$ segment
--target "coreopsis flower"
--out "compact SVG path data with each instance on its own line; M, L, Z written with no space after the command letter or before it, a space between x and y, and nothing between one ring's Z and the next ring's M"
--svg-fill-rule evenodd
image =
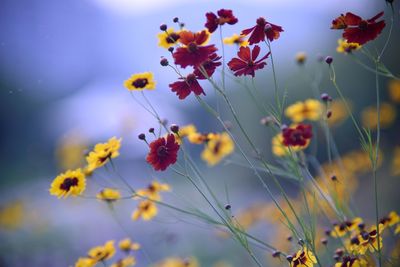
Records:
M381 128L387 128L391 126L395 121L397 116L397 112L395 106L389 103L385 102L382 102L380 106L380 124ZM365 128L375 129L377 126L378 119L377 116L377 110L375 106L370 106L366 108L361 112L362 123Z
M102 190L96 195L97 199L99 199L110 203L119 200L121 197L121 195L119 191L111 188L105 188Z
M177 160L177 155L180 145L176 142L174 134L168 134L167 137L161 137L150 143L150 150L146 158L146 161L153 166L156 171L164 171L169 165L174 164Z
M135 242L133 242L128 238L124 238L126 239L121 240L118 245L120 250L124 251L125 252L135 251L139 249L140 249L140 244Z
M308 139L309 141L312 137L312 126L309 124L301 124L303 123L299 124L295 127L291 128L292 127L287 127L282 130L283 142L285 146L306 146Z
M17 229L22 226L23 222L27 220L24 220L24 219L26 212L23 203L19 201L14 201L0 206L0 228L3 229L13 230Z
M347 53L352 53L352 51L358 50L362 47L360 44L356 43L349 43L348 41L341 38L339 39L338 40L338 46L336 49L337 52L340 53L344 53L349 54Z
M57 162L59 166L62 170L75 169L81 167L84 163L84 153L87 148L87 140L79 133L74 131L69 133L62 136L58 142L56 150Z
M391 174L395 176L400 175L400 147L398 146L394 148L394 150L391 165Z
M284 145L283 141L285 141L281 132L273 137L271 142L272 144L272 151L275 156L282 157L290 155L290 151L288 147ZM291 149L293 152L297 152L307 148L310 142L308 140L307 143L303 146L297 146L291 147Z
M206 17L207 21L205 24L205 26L208 30L212 34L218 27L223 25L226 23L230 25L235 25L238 21L238 20L233 14L232 10L225 9L222 9L218 10L217 15L212 12L210 12L206 13Z
M90 173L96 169L106 164L111 158L115 158L119 156L119 150L121 146L121 139L117 139L116 137L112 137L105 143L100 143L96 144L93 150L89 154L86 158L87 164L86 172Z
M140 197L145 197L151 200L160 201L161 199L160 192L165 191L169 191L171 190L169 185L167 184L159 183L156 181L151 182L148 187L144 189L140 189L136 191L136 194Z
M398 80L393 80L395 79L391 80L390 79L388 86L388 90L389 96L391 100L392 101L396 103L400 103L400 81Z
M124 85L128 90L133 91L141 91L145 89L150 90L154 90L155 88L156 82L155 82L153 73L149 72L143 72L145 73L141 73L133 74L129 79L125 80Z
M195 74L193 73L188 75L188 76L184 78L179 78L183 81L177 81L171 84L169 84L169 88L170 86L172 92L175 92L179 99L184 99L188 96L193 92L196 96L201 94L205 95L204 91L200 85Z
M352 238L351 237L349 250L353 252L353 253L357 253L361 255L363 255L369 250L370 252L374 252L378 250L378 236L376 226L372 226L370 230L371 231L363 231L358 235ZM383 246L382 237L382 232L384 228L384 224L379 224L379 238L380 248L384 247Z
M114 246L114 242L113 240L109 240L111 241L107 241L103 246L96 246L89 250L88 255L88 256L96 262L107 260L113 257L116 251Z
M267 38L270 42L279 38L280 36L280 32L284 32L283 31L282 27L268 22L263 17L259 17L256 22L256 25L250 28L246 29L241 32L241 35L248 36L251 32L251 34L248 40L250 45L258 43L263 41Z
M59 198L63 197L65 198L71 195L76 196L81 195L84 191L86 187L86 181L85 174L79 169L74 170L69 170L57 176L53 181L49 190L51 195L55 195Z
M156 204L152 201L148 200L144 200L140 202L137 208L138 209L135 209L132 215L132 220L136 221L137 220L140 218L141 218L145 221L151 220L151 219L157 215L158 210Z
M294 122L297 123L306 120L316 121L320 119L323 112L323 106L321 102L315 99L308 99L303 102L300 101L295 103L291 105L285 109L285 115L289 118Z
M180 31L174 31L174 29L172 28L168 28L166 31L162 32L157 35L159 41L158 45L161 47L168 49L170 47L174 46L178 41L180 37L179 35Z
M227 37L223 39L223 43L229 45L235 45L233 44L240 46L248 46L249 44L250 43L246 40L244 35L233 34L231 37Z
M260 48L257 44L252 50L248 47L241 46L237 54L238 58L233 58L228 64L229 68L233 71L235 76L248 75L255 76L255 71L263 68L267 63L263 61L269 57L270 51L264 56L258 60L256 60L260 52Z
M174 133L176 141L179 143L177 144L181 144L184 138L188 137L188 136L197 132L197 128L192 124L190 124L179 128L178 134L176 134Z
M354 256L344 256L340 262L335 263L335 266L333 267L367 267L369 266L367 261L362 258Z
M180 258L176 257L169 257L157 263L156 263L154 267L198 267L199 265L196 259L193 258L185 259Z
M313 253L306 248L304 247L295 254L294 254L292 259L290 263L290 267L313 267L317 262L316 258Z
M216 69L216 68L222 64L219 60L221 59L221 56L219 56L215 53L214 53L210 55L209 58L199 65L200 66L195 67L193 74L198 78L196 79L206 79L212 76ZM207 74L205 77L205 73Z
M343 38L345 39L350 43L359 43L357 44L362 45L370 41L376 39L377 37L382 31L385 26L384 20L376 22L376 20L383 16L384 12L379 13L370 19L365 20L358 16L348 11L345 15L342 14L337 18L332 21L331 29L344 29Z
M128 256L124 258L119 260L111 265L111 267L127 267L134 266L136 264L136 260L135 257L131 256Z
M362 218L358 217L357 217L352 220L346 221L335 225L330 233L331 236L337 238L337 237L341 237L345 235L349 232L351 232L357 229L359 224L360 225L363 221Z
M304 64L307 58L307 54L304 52L299 52L295 55L295 59L297 63L297 64L301 65Z
M209 140L208 135L209 134L205 134L196 132L197 133L193 133L189 135L188 136L188 141L193 144L202 144Z
M331 115L327 121L329 126L335 126L340 124L347 119L349 115L347 111L345 102L342 100L333 100L330 105L329 110L331 113ZM344 100L346 101L351 110L352 106L349 99Z
M176 64L184 68L188 66L198 66L209 58L211 54L215 53L218 49L213 45L205 45L208 41L210 34L207 30L205 30L195 33L190 31L182 30L179 35L180 36L179 41L183 46L177 48L173 54L174 59Z
M400 218L396 211L391 211L388 215L382 218L379 222L380 223L385 227L389 226L390 227L394 225L399 223L400 222Z
M82 257L78 259L75 264L75 267L91 267L95 266L95 265L97 262L91 258L86 257Z
M223 133L214 135L214 137L209 140L206 145L201 155L202 159L208 163L208 165L212 166L218 163L224 158L230 154L234 151L234 143L228 133L224 132Z

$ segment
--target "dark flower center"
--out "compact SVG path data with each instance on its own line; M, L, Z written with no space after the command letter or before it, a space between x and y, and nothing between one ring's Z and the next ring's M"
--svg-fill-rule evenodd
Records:
M148 80L145 78L139 78L132 82L132 85L136 88L143 88L148 84Z
M77 186L78 184L78 178L74 177L72 178L68 178L64 179L63 183L60 185L60 189L65 191L69 191L72 186Z
M258 18L256 22L257 24L257 25L261 26L265 26L266 25L266 21L263 17L259 17L261 18Z
M166 39L167 43L172 44L176 42L180 37L178 34L173 32L174 33L169 34Z
M358 27L362 30L365 30L367 28L368 22L364 20L363 20L359 23Z
M195 80L196 82L196 76L194 74L190 74L186 77L186 81L189 85L192 84Z
M189 51L189 52L193 53L197 51L198 49L198 47L196 43L193 42L191 43L187 46Z
M157 148L157 155L160 157L166 157L168 154L168 150L165 146L161 146Z

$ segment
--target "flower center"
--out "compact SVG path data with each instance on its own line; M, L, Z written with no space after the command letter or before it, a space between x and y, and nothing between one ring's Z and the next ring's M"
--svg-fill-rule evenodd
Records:
M68 178L64 179L63 183L60 185L60 189L65 191L69 191L71 187L79 185L78 184L78 178L74 177L72 178Z
M145 78L140 78L136 79L136 80L132 82L132 85L136 88L143 88L148 84L148 80Z
M191 43L187 46L189 51L189 52L193 53L197 51L198 49L198 47L196 43L193 42Z
M263 17L259 17L261 18L258 18L256 22L257 24L257 25L261 26L265 26L266 22L264 18Z
M180 36L176 33L172 32L174 33L169 34L166 39L166 42L170 44L172 44L176 42L179 38Z
M166 157L168 155L168 151L166 147L165 146L161 146L157 148L157 155L160 157Z

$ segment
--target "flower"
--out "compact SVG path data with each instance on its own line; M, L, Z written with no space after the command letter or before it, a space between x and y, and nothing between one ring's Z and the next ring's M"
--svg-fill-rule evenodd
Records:
M134 266L136 264L136 260L135 257L131 256L128 256L124 258L119 260L111 265L111 267L125 267Z
M158 34L157 36L159 40L158 46L168 49L170 47L174 46L178 41L180 37L179 35L180 31L174 31L174 29L172 28L168 28L167 30Z
M178 134L174 134L175 136L176 141L180 144L182 143L183 138L187 137L192 134L196 133L197 131L196 127L192 124L190 124L179 128Z
M400 103L400 81L398 80L393 80L395 79L391 80L390 79L388 86L388 90L389 96L391 100L392 101L396 103Z
M121 198L121 195L119 191L111 188L105 188L102 190L96 195L97 199L103 200L110 203L115 201Z
M308 139L309 141L312 137L312 126L309 124L302 124L302 123L293 128L287 127L282 130L283 140L283 144L286 146L306 146Z
M151 90L155 89L156 84L154 80L153 73L149 72L146 72L142 73L138 73L133 75L127 80L125 80L124 85L128 90L133 91L140 91L146 89Z
M109 240L111 241L107 241L103 246L96 246L89 250L88 255L88 256L96 262L107 260L113 257L116 251L114 246L114 242L113 240Z
M96 261L91 258L84 257L80 257L82 258L79 258L75 264L75 267L93 267L96 263Z
M257 24L253 27L246 29L241 32L241 35L248 36L251 32L251 34L248 40L250 45L258 43L264 41L266 37L270 42L279 38L280 34L280 32L284 32L283 31L282 27L268 22L263 17L259 17L256 22Z
M395 176L400 175L400 147L398 146L397 145L394 149L391 165L391 175Z
M293 122L297 123L306 120L316 121L320 119L323 110L323 106L320 101L319 101L315 99L308 99L303 102L300 101L293 104L286 108L285 113L286 116L290 118Z
M79 168L75 170L69 170L57 176L53 181L49 190L51 195L55 195L59 198L63 197L65 198L70 195L75 196L81 195L85 191L86 185L86 179L84 173Z
M350 100L346 99L345 101L341 100L335 100L330 103L329 111L331 112L331 115L327 121L329 126L334 126L342 123L349 115L346 108L346 102L351 111L352 105L350 102Z
M121 240L118 245L120 249L121 250L126 252L130 252L132 250L134 251L140 249L140 244L135 242L133 242L128 238L124 238L126 239Z
M172 92L175 92L179 99L184 99L193 92L196 95L204 94L205 96L205 93L199 83L198 83L196 75L192 73L193 74L189 74L186 78L179 78L183 80L184 81L178 81L168 85L170 87Z
M227 37L223 39L223 43L228 45L232 45L235 44L239 46L248 46L249 44L250 43L246 40L244 35L233 34L231 37Z
M307 58L307 54L304 52L298 52L295 56L295 58L296 62L300 65L304 64Z
M156 171L164 171L169 165L174 164L177 160L177 155L180 145L176 142L174 134L168 134L168 136L159 138L149 144L150 150L146 158L146 161L153 166Z
M167 184L158 183L157 181L153 181L146 189L140 189L136 191L136 194L141 197L145 197L151 200L160 201L161 199L159 193L163 191L170 191L170 186Z
M199 133L195 132L197 133L193 133L188 136L188 141L193 144L202 144L209 140L208 135L208 134Z
M381 224L385 227L388 226L392 226L399 223L400 222L400 218L396 211L391 211L388 215L382 218L379 222Z
M397 114L395 106L389 103L384 102L380 104L380 126L383 128L387 128L391 126L394 122L396 120ZM363 126L367 128L374 129L377 127L377 110L375 106L372 106L365 108L361 113L362 122Z
M228 64L229 68L233 71L235 76L248 75L255 76L255 71L264 68L267 62L261 62L266 59L267 59L270 54L270 51L264 56L260 59L256 61L257 58L260 52L260 47L256 44L251 52L250 47L240 47L240 48L237 54L238 58L233 58Z
M211 34L206 30L201 31L196 33L189 31L184 30L180 32L180 36L179 41L183 46L177 48L173 54L173 57L175 61L175 64L179 65L183 68L186 68L188 66L198 66L209 58L211 54L215 53L218 49L213 45L209 45L205 46L205 44L208 40Z
M338 46L336 49L337 52L340 53L345 53L347 54L352 52L353 51L358 50L362 47L360 44L356 43L350 43L345 40L341 38L339 39L338 40Z
M231 138L228 133L224 132L223 133L214 135L214 137L209 140L206 145L201 155L202 159L212 166L218 163L225 157L232 153L234 150L234 144Z
M332 21L331 29L344 29L343 38L345 39L350 43L357 43L360 45L362 45L369 41L376 39L381 32L385 26L384 20L376 22L376 20L383 16L384 12L379 13L370 19L364 20L360 17L348 11L345 15L342 15Z
M310 252L307 248L303 248L303 249L294 254L292 259L290 263L290 267L313 267L317 262L316 258L311 251Z
M15 230L22 226L23 222L27 220L23 219L25 218L25 214L26 212L23 203L19 201L13 201L0 206L0 225L1 229Z
M225 9L221 9L217 12L218 16L211 12L206 13L207 22L205 23L205 27L207 28L210 33L212 33L216 30L218 26L222 26L226 23L232 25L237 24L238 20L233 14L232 10Z
M192 258L188 259L184 259L176 257L170 257L165 259L160 262L156 263L154 267L198 267L199 265L196 259Z
M56 150L57 162L59 166L62 170L75 169L80 167L83 165L84 157L84 153L87 148L87 142L85 138L79 132L73 131L62 136L58 142Z
M146 221L150 220L154 217L155 217L158 211L157 207L155 203L149 200L144 200L140 202L137 208L133 213L132 216L132 220L136 221L137 220L141 217L142 219Z
M367 262L363 259L358 257L352 256L344 256L342 260L339 262L335 263L335 266L333 267L367 267L369 266Z
M275 156L281 157L285 156L290 155L290 151L288 147L283 144L283 137L282 133L279 133L272 138L272 151ZM299 146L291 147L291 149L293 152L297 152L307 148L310 142L308 140L305 146Z
M116 137L112 137L105 143L100 143L96 144L92 152L90 152L86 159L88 166L87 164L86 172L90 173L96 169L106 164L111 158L115 158L119 156L119 151L121 144L121 139L117 139Z
M336 224L333 229L330 233L331 236L336 238L341 237L348 233L349 232L356 230L358 227L363 221L360 217L357 217L350 221L345 221L339 224Z
M217 67L221 65L221 62L219 61L221 58L221 56L219 56L215 53L214 53L210 55L209 58L199 65L200 66L195 67L193 74L198 78L196 79L206 79L212 76L215 71ZM206 76L202 73L207 73L207 76Z

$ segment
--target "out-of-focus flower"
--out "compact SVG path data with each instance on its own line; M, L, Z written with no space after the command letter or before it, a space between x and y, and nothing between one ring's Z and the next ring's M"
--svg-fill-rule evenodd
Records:
M209 58L199 65L200 66L195 67L193 74L198 78L196 79L206 79L211 77L215 71L217 67L221 65L222 64L219 60L221 59L221 56L219 56L215 53L214 53L209 56Z
M223 43L228 45L232 45L235 44L239 46L248 46L249 44L250 43L246 40L244 35L233 34L231 37L227 37L223 39Z
M188 141L193 144L202 144L209 140L208 135L208 134L199 133L197 132L198 133L193 133L188 136Z
M395 120L397 115L396 109L393 105L389 103L383 102L380 106L380 126L383 128L387 128L391 126ZM372 130L374 130L377 126L377 110L375 106L371 106L364 109L361 114L362 118L362 122L363 126Z
M201 94L205 95L204 91L197 80L197 79L196 75L192 73L193 74L189 74L186 78L179 78L183 80L184 81L177 81L171 84L169 84L169 88L170 86L172 92L175 92L179 99L184 99L188 96L193 92L196 96Z
M391 166L391 173L393 176L397 176L400 175L400 147L398 146L394 148L393 156Z
M358 217L357 217L352 220L341 222L343 223L336 224L333 228L330 233L331 236L336 238L341 237L345 235L349 232L351 232L357 229L359 224L360 224L363 222L362 218Z
M127 252L134 251L140 249L140 244L135 242L133 242L128 238L124 238L126 239L121 240L118 245L120 250Z
M125 80L124 85L128 90L133 91L141 91L145 89L152 90L156 89L155 88L156 83L154 79L153 73L149 72L143 72L145 73L140 73L132 75L129 79Z
M340 262L335 263L335 266L333 267L366 267L370 266L366 260L362 258L354 256L344 256Z
M238 58L233 58L228 64L229 68L233 71L235 76L248 75L255 76L255 71L263 68L267 63L263 61L270 55L270 51L264 56L258 60L256 60L260 52L260 48L257 44L252 50L248 47L241 46L237 54Z
M179 35L180 35L179 42L183 45L177 48L173 54L174 59L176 64L184 68L188 66L198 66L209 58L211 54L215 53L218 49L213 45L205 45L208 41L210 34L207 30L195 33L190 31L182 30Z
M313 267L317 262L316 258L313 253L306 248L304 247L303 249L294 254L292 259L290 263L290 267Z
M137 220L140 218L141 218L145 221L151 220L151 219L157 215L158 211L156 204L152 201L148 200L144 200L140 202L139 203L137 209L135 209L132 215L132 220L136 221Z
M59 198L63 197L65 198L71 195L76 196L81 195L84 191L86 187L86 179L84 173L79 168L75 170L69 170L59 175L54 179L52 183L49 191L51 195L57 196Z
M390 79L388 86L388 90L389 96L392 101L396 103L400 103L400 81L398 80L393 80L395 79L391 80Z
M329 111L331 112L331 115L327 121L329 126L334 126L339 124L343 122L349 115L346 108L345 104L343 100L335 100L330 103ZM346 99L347 104L351 109L351 104L348 99L347 101Z
M158 183L157 181L153 181L148 187L144 189L140 189L136 191L136 194L140 197L145 197L151 200L160 201L161 199L160 192L165 191L170 191L171 189L169 185L167 184Z
M364 255L368 250L372 253L378 250L378 238L376 226L372 226L370 230L371 231L363 231L358 235L352 238L351 238L350 242L349 251L362 255ZM383 245L382 238L382 231L384 230L384 226L381 224L379 224L379 236L380 248L382 249Z
M179 143L177 144L181 144L184 138L188 137L189 135L194 134L197 132L197 128L192 124L188 124L190 125L183 126L179 128L178 134L176 134L174 133L176 141Z
M116 137L112 137L105 143L100 143L96 144L93 150L89 154L86 158L87 164L86 172L89 173L93 172L96 169L106 164L111 158L115 158L119 156L119 150L121 146L121 139L117 139Z
M220 134L215 134L206 144L205 148L202 153L201 155L202 159L208 163L208 165L212 166L217 164L218 163L224 158L229 155L234 151L234 143L228 133L224 132Z
M198 267L199 265L196 259L194 258L184 259L176 257L169 257L155 264L154 267Z
M361 45L365 44L369 41L376 39L381 32L385 26L384 20L376 22L376 20L383 16L384 12L379 13L370 19L364 20L360 17L348 11L345 15L342 15L332 21L331 29L344 29L343 38L345 39L350 43L357 43Z
M136 265L136 261L135 257L131 256L128 256L124 258L119 260L111 265L111 267L127 267Z
M88 256L96 262L98 262L110 259L114 256L116 251L114 246L114 242L113 240L109 240L111 241L107 241L103 246L96 246L89 250L88 255Z
M159 138L149 144L150 150L146 158L146 161L153 166L156 171L164 171L169 165L174 164L177 160L177 155L180 145L176 142L174 134L168 134L168 136Z
M300 65L304 64L307 58L307 54L304 52L298 52L295 56L295 58L296 62Z
M286 108L285 113L286 116L296 123L306 120L316 121L320 119L323 112L323 106L321 102L315 99L308 99L303 102L300 101L293 104Z
M309 124L303 124L301 123L294 127L287 127L282 130L283 142L284 145L294 147L298 146L303 147L308 144L307 143L312 137L312 126Z
M180 37L179 35L180 31L174 31L174 29L172 28L168 28L166 31L162 32L157 35L159 41L158 45L161 47L168 49L170 47L174 46L178 41Z
M95 266L96 262L97 263L94 259L86 257L83 257L79 258L75 264L75 267L91 267Z
M280 32L284 32L283 31L282 27L268 22L263 17L259 17L256 22L256 25L250 28L246 29L241 32L241 35L248 36L251 32L251 34L248 40L250 45L258 43L263 41L267 38L270 42L279 38L280 36Z
M119 200L121 197L121 195L119 191L111 188L105 188L102 190L96 195L97 199L99 199L110 203Z
M339 39L338 40L338 46L336 49L337 52L340 53L346 53L344 54L352 53L352 51L359 50L361 47L361 45L357 43L350 43L345 40L341 38Z
M81 167L84 163L84 153L87 147L87 142L82 135L76 132L72 132L63 136L59 141L56 150L56 155L58 164L62 170L75 169Z
M400 218L396 211L391 211L388 215L382 218L379 222L380 223L385 227L389 226L390 227L394 225L399 223L400 222Z
M212 33L216 30L218 26L222 26L226 23L230 25L235 25L238 21L238 20L233 14L232 10L225 9L222 9L218 10L217 15L212 12L210 12L206 13L206 17L207 21L205 24L205 26L208 30L211 34Z
M9 203L8 203L0 207L0 227L3 229L13 230L17 229L22 225L25 213L25 210L23 206L23 203L19 201L14 201Z

